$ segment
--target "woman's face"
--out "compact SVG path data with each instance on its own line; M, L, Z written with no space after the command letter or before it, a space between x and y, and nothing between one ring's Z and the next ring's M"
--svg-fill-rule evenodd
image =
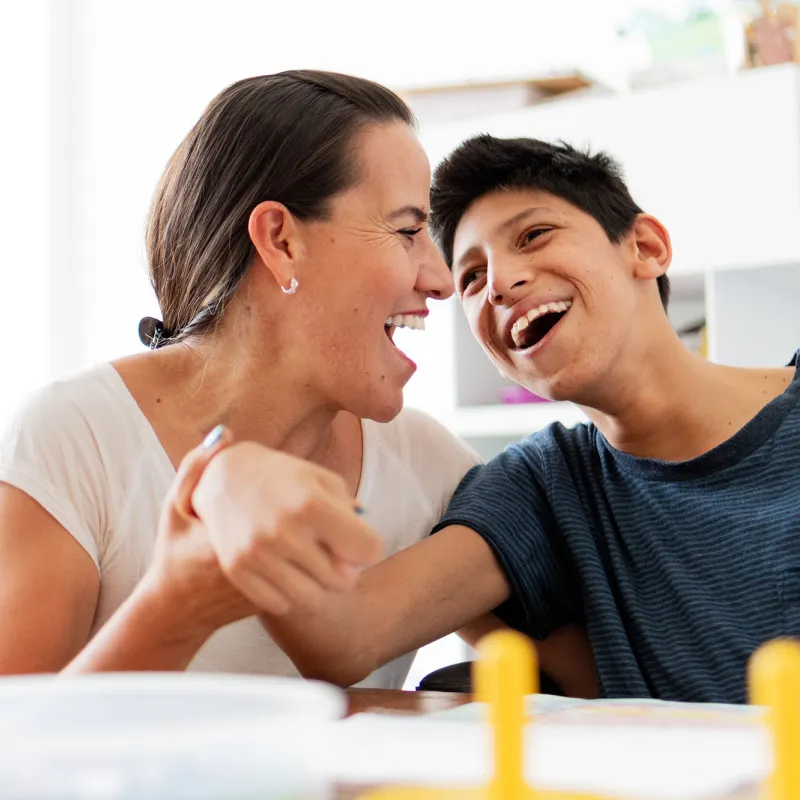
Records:
M422 329L429 299L445 299L453 293L453 278L428 234L430 168L427 156L413 132L402 122L364 128L355 143L360 183L333 199L327 220L300 224L305 252L297 295L285 299L298 303L298 311L303 310L295 335L301 338L307 374L327 402L367 418L385 422L395 417L402 408L402 390L417 366L393 344L392 337L397 325Z

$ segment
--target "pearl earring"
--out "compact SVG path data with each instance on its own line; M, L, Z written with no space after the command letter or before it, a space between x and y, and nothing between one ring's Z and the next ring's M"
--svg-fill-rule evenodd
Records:
M290 284L288 288L281 286L281 289L284 294L290 295L295 294L298 288L299 284L296 277L292 276Z

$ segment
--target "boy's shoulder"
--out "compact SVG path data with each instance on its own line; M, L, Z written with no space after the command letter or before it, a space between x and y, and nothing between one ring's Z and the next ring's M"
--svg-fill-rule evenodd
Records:
M509 446L495 458L518 459L524 460L532 467L540 466L545 469L555 458L576 460L592 459L598 447L598 431L592 423L579 423L569 427L557 422L531 434L519 442Z

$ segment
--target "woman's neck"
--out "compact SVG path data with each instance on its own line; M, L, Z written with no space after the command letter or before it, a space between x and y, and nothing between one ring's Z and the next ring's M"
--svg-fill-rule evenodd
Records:
M352 440L357 438L360 447L360 421L352 415L323 402L305 378L277 360L273 362L249 348L246 341L228 344L224 337L209 339L195 343L171 345L160 350L119 360L114 365L152 426L174 464L178 463L186 452L202 440L206 433L219 424L227 425L237 439L254 441L339 471L353 459L341 453L356 450Z

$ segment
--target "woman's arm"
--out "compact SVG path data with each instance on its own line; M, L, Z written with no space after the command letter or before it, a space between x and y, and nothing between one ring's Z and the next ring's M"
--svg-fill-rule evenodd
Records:
M99 589L98 571L90 556L76 540L37 503L21 490L0 482L0 671L0 675L59 671L86 643L94 615Z
M133 593L87 646L99 594L100 578L96 565L76 539L32 498L16 487L0 482L0 656L0 673L12 674L36 672L159 669L182 669L213 630L231 616L231 605L238 604L233 616L251 614L255 610L225 580L202 530L190 531L192 521L176 505L189 485L193 487L208 462L228 442L222 441L213 449L195 451L183 465L165 505L155 563ZM210 598L213 614L207 607Z

